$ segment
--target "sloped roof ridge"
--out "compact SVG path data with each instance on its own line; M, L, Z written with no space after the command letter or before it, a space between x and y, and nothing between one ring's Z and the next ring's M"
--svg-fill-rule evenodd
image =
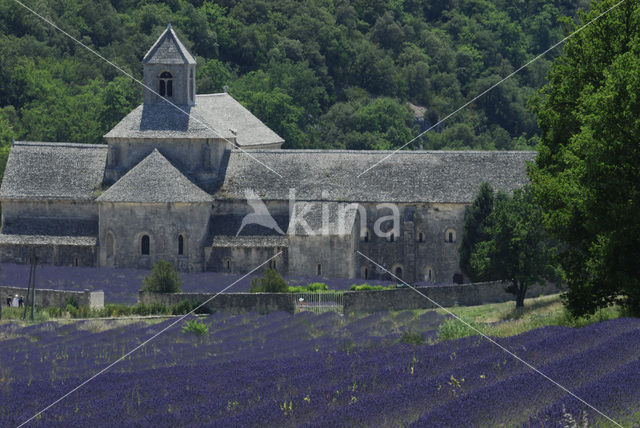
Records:
M149 62L154 56L158 47L164 42L166 38L170 37L177 47L178 52L182 57L185 62L192 64L196 63L195 59L187 49L178 37L171 25L170 22L165 30L151 47L148 51L143 58L142 62L145 63Z
M338 154L347 153L367 154L371 155L380 154L463 154L523 154L538 153L534 150L399 150L357 150L335 149L284 149L280 150L266 149L242 149L232 148L231 152L272 153L319 153L330 154L334 153Z
M45 147L49 146L54 147L62 147L81 148L102 149L107 150L109 145L105 144L91 144L83 143L61 142L51 142L29 141L14 141L13 146L41 146Z

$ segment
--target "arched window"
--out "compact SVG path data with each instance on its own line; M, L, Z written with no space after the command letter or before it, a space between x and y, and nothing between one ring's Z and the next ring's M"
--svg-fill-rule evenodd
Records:
M369 270L368 266L364 265L362 265L360 271L360 278L368 279L369 274Z
M395 237L394 233L391 233L389 237L389 242L394 242L395 238Z
M418 237L418 241L419 243L423 243L424 241L424 234L423 232L419 232Z
M402 268L400 267L396 267L395 271L395 275L396 277L401 278L402 276Z
M318 263L317 266L317 276L321 276L322 273L322 269L321 264Z
M228 258L226 259L225 260L225 268L228 272L229 271L231 270L230 265L230 259Z
M160 74L159 79L159 89L158 91L161 96L166 97L172 97L172 75L169 71L165 71Z
M112 232L107 232L106 243L106 249L107 257L113 257L115 252L115 240L114 236Z
M455 229L450 228L445 231L445 242L452 243L456 242L456 233Z
M425 281L429 283L431 283L435 282L435 278L434 277L432 268L429 265L425 270Z
M184 237L182 234L178 236L178 255L184 255Z
M269 261L269 267L274 270L275 270L277 265L276 266L276 261L277 260L273 259Z
M74 265L75 267L79 266L79 260L78 256L74 256Z
M365 243L368 243L370 239L369 230L367 229L365 233L364 240Z
M150 239L148 235L143 235L141 238L141 255L149 255L150 253Z

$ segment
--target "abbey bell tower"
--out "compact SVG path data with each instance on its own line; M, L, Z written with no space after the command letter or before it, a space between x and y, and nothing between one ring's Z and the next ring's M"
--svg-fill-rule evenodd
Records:
M166 29L147 53L143 59L143 78L145 86L144 93L144 104L149 105L163 102L163 97L175 104L187 106L195 105L195 69L196 61L181 42L172 28L170 23Z

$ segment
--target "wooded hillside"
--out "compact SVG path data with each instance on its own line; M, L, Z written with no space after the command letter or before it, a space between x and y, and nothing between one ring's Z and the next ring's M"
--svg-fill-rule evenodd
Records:
M197 1L175 0L166 2L119 0L26 1L26 4L137 77L142 75L141 59L169 21L198 60L197 85L199 93L218 92L227 84L231 94L285 139L287 148L389 149L400 146L424 129L565 36L561 16L574 16L589 1L535 0L407 0L301 1L285 0ZM0 134L5 158L10 139L99 143L102 135L142 100L142 91L138 85L11 0L0 0ZM526 107L527 100L542 86L551 59L560 51L541 59L413 145L431 149L512 149L534 144L538 133L535 117ZM425 108L416 109L425 122L416 122L408 102Z

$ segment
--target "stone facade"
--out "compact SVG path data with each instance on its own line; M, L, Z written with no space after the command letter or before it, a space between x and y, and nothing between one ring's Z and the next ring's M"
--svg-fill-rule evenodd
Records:
M159 258L171 261L179 270L245 273L264 263L286 275L375 279L391 279L390 275L366 260L362 253L409 282L451 283L464 281L459 269L457 249L466 207L471 203L481 183L487 181L496 189L510 191L526 183L526 161L534 160L534 152L356 151L281 150L282 139L228 94L195 94L196 62L169 26L143 59L145 101L105 135L106 144L93 145L62 143L15 142L10 152L0 192L2 207L2 229L0 233L0 262L27 263L34 250L42 264L150 268Z

